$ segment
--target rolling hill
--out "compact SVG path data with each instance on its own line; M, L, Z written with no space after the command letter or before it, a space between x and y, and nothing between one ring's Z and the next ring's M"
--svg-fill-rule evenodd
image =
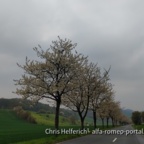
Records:
M40 102L36 105L32 107L31 104L32 103L28 100L23 100L19 98L7 99L1 98L0 101L0 109L13 109L15 107L20 105L20 107L21 105L23 109L26 110L37 112L44 113L54 114L55 112L55 107L52 107L47 104L40 103ZM66 109L63 108L63 110L62 108L60 114L67 117L73 116L77 119L78 119L78 115L74 112L70 110ZM131 117L133 110L129 109L122 109L123 114L130 118L131 118ZM88 119L91 119L92 117L92 113L90 110L87 115Z

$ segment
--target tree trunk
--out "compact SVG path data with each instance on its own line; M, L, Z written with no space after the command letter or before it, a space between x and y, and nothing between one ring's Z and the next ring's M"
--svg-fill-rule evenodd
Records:
M59 128L59 116L60 108L61 100L60 99L56 101L56 105L55 118L55 129L58 130Z
M84 118L81 117L81 130L85 129L84 128Z
M112 126L115 127L114 120L114 119L115 118L111 117L112 122Z
M102 118L102 126L104 129L104 118Z
M77 107L77 110L80 118L81 124L81 130L85 129L84 128L84 122L85 118L82 114L82 112L81 112L79 107Z
M97 127L96 122L97 122L96 111L93 111L93 117L94 125L94 129L98 128Z
M116 119L115 121L115 125L117 126L118 125L118 121Z
M108 117L106 118L107 122L107 129L109 126L109 118Z

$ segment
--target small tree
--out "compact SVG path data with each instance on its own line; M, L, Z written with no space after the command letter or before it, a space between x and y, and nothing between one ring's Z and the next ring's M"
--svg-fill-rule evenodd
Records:
M65 98L64 96L63 102L64 102L63 104L68 107L75 112L77 112L80 118L81 124L81 129L85 128L84 127L84 121L86 117L89 107L89 103L92 91L92 87L93 73L93 66L92 64L88 64L86 61L85 64L82 68L81 70L81 74L77 79L75 82L77 86L77 90L76 88L75 90L70 92Z
M121 125L130 124L131 122L131 120L126 116L122 113L121 114L119 118L119 124Z
M15 93L19 95L22 95L25 99L29 98L30 99L35 103L44 98L54 100L56 103L55 124L55 128L58 129L59 127L59 114L62 96L71 91L75 89L75 86L74 81L76 76L77 78L79 74L80 76L79 70L86 58L76 52L72 51L76 48L76 44L71 44L73 43L69 40L65 39L66 40L62 40L59 36L57 41L53 41L51 46L50 47L50 48L45 51L39 46L39 48L35 47L34 50L37 54L37 56L42 60L40 61L29 60L26 56L26 60L25 65L22 65L18 64L19 67L23 69L25 74L23 74L21 78L19 80L15 80L16 85L20 86L21 87L17 88Z
M132 120L135 125L140 125L141 123L141 113L138 111L134 111L132 114Z
M113 127L117 124L117 121L120 121L118 119L120 115L120 102L110 101L108 103L108 111L107 111L109 116L111 119Z
M97 116L97 111L100 107L100 105L101 105L103 101L107 99L108 100L113 94L112 90L112 86L109 82L108 84L109 76L108 74L110 69L109 70L104 72L103 75L101 75L100 68L97 68L96 71L95 76L93 78L93 88L92 93L90 99L90 104L89 109L92 110L93 114L94 128L94 129L96 128Z
M102 123L102 127L104 128L104 120L106 117L106 112L105 105L102 106L101 104L101 106L98 110L98 115L101 119Z

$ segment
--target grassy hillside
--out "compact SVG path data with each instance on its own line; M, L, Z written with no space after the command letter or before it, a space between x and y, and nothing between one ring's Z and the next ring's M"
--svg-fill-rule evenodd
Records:
M39 104L38 106L31 111L31 115L36 119L37 124L32 124L27 122L27 121L20 119L22 118L17 117L15 113L9 110L4 109L0 109L0 144L7 144L12 143L16 144L17 142L28 141L32 141L33 144L34 144L33 139L35 142L35 139L41 139L42 143L45 143L42 141L50 141L51 138L52 140L52 136L50 135L46 135L45 133L45 129L48 128L54 128L54 116L55 116L52 111L49 110L53 109L54 112L54 108L47 106L48 105ZM78 129L80 125L80 121L78 117L77 119L77 114L69 110L63 109L61 109L60 116L60 123L59 123L61 128L67 128L65 129L72 128ZM5 101L1 108L8 108L9 106L13 106L11 107L12 109L14 105L15 107L16 101L18 99L12 101L8 101L4 99L2 99L0 100L1 104L0 102L1 105L3 101ZM92 126L93 121L91 112L89 112L87 118L86 116L85 125L88 126ZM101 124L101 120L99 119L98 118L97 125L99 125ZM126 112L127 116L129 113L126 110L127 114ZM65 135L64 137L59 137L64 139ZM25 144L29 144L31 143L27 143ZM26 108L28 107L26 106L25 106Z
M55 115L53 114L38 114L35 112L31 112L32 118L33 116L38 124L39 124L51 126L54 126L54 121ZM71 126L76 125L77 121L74 125L70 120L70 119L63 116L60 116L59 119L59 125L62 126Z
M35 104L32 108L31 105L31 101L27 100L19 99L21 98L17 99L19 98L8 99L0 98L0 108L7 109L12 109L17 106L23 106L21 107L25 110L32 111L38 113L38 112L40 113L42 112L46 114L46 113L49 114L54 114L55 112L55 107L52 107L47 104L40 103L40 101L36 106ZM79 120L79 118L78 114L70 110L66 109L60 109L60 113L64 114L62 115L66 117L67 117L67 118L72 116L77 120ZM93 123L93 116L92 111L88 111L87 118L86 116L86 120L85 122L90 124ZM128 117L131 118L132 113L133 111L129 109L122 109L122 113ZM97 123L100 124L101 124L101 121L98 117Z
M31 124L17 117L12 111L8 110L0 110L0 144L4 144L15 143L15 142L29 140L39 138L46 137L45 132L45 130L47 127L43 125Z
M0 144L4 144L15 143L19 142L32 140L33 141L35 139L41 139L45 141L47 141L53 138L52 137L51 135L46 135L45 133L45 129L48 128L53 128L54 126L54 114L38 114L35 112L31 112L32 116L37 120L35 121L39 124L32 124L16 116L16 115L13 111L4 109L0 109ZM66 117L60 116L60 126L63 127L67 128L70 127L74 127L70 121Z
M45 129L50 128L54 129L54 114L39 114L35 112L31 112L32 116L36 119L37 124L32 124L16 116L16 115L13 111L4 109L0 109L0 144L43 144L51 144L57 142L58 142L71 138L79 136L83 136L81 135L61 135L57 137L56 137L53 135L46 135L45 133ZM71 128L78 129L80 128L80 126L72 124L70 119L65 117L66 116L60 116L60 128L64 128L67 129ZM91 129L93 129L92 125L90 128Z

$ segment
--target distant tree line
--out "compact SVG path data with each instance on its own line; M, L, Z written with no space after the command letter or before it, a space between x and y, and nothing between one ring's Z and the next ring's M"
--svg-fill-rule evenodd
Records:
M33 106L31 102L32 101L16 98L9 99L1 98L0 99L0 108L5 109L13 109L13 108L18 106L22 106L23 109L26 110L36 111L37 112L41 109L45 109L47 111L53 111L50 109L52 109L48 104L36 103L38 104Z
M144 112L134 111L132 114L132 122L136 125L142 125L140 124L144 123Z
M95 63L89 62L88 57L81 54L76 51L75 48L78 45L67 39L62 40L59 36L57 40L52 42L49 49L43 50L40 45L33 50L37 53L37 55L41 60L31 60L26 57L26 61L24 65L17 64L24 72L20 79L14 81L18 87L15 92L16 94L20 95L25 99L30 99L35 105L39 100L44 99L51 100L55 101L55 129L59 129L59 124L60 106L63 105L74 111L78 113L81 123L81 129L85 128L84 127L84 122L87 115L88 111L92 111L93 115L93 119L94 127L95 129L97 126L97 118L100 117L104 127L104 119L106 119L108 127L110 118L114 127L118 123L130 122L124 115L123 115L121 111L119 102L115 102L114 97L113 85L111 83L109 74L110 68L102 72L100 67Z
M50 106L47 104L42 103L38 102L36 105L32 105L32 102L30 100L26 100L19 98L14 98L10 99L0 98L0 109L11 109L11 110L15 108L16 107L22 106L21 107L22 109L26 111L33 111L37 113L54 114L55 112L55 107ZM60 114L64 116L65 117L69 117L73 116L74 117L77 119L77 115L73 112L72 111L67 109L61 108L60 110Z

